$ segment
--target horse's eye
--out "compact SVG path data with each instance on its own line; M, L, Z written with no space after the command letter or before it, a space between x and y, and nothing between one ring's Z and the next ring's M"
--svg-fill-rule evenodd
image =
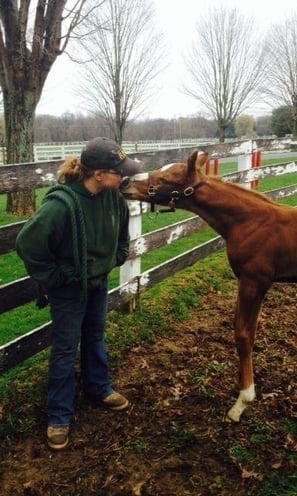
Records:
M126 176L127 177L123 177L123 179L121 181L121 186L120 184L121 189L124 189L129 187L131 183L131 181L130 177Z
M166 178L160 178L160 182L165 185L169 185L170 184L170 180L169 182Z

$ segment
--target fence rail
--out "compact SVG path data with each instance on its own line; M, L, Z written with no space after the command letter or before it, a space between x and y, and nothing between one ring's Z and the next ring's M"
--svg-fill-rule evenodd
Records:
M218 236L209 241L132 278L109 292L109 308L119 310L125 304L145 290L182 269L191 265L224 247L224 240ZM0 374L37 353L50 344L50 322L41 326L0 347ZM189 219L149 233L131 241L129 260L133 260L143 254L205 228L206 224L200 217L196 216ZM50 184L56 171L57 162L42 164L42 175L36 172L40 164L22 165L13 165L0 168L0 193L5 193L25 187ZM5 312L22 305L36 298L36 283L29 277L24 277L16 281L0 286L0 311ZM297 172L297 162L262 167L224 176L223 180L242 183L265 177L288 173ZM25 222L18 222L0 228L1 255L14 250L15 237ZM276 200L290 196L297 193L297 184L267 193L267 195Z
M122 146L126 153L141 152L148 152L155 151L178 148L185 148L194 147L200 144L212 143L216 143L218 140L187 139L182 139L180 140L171 140L156 142L141 141L139 142L124 142ZM43 160L63 159L75 155L80 155L82 147L88 142L80 142L76 143L46 144L38 144L34 145L34 157L36 162Z
M162 150L178 149L183 148L193 148L200 145L214 144L218 143L218 139L177 139L173 140L151 141L123 142L122 146L126 153L132 153L136 152L140 153L155 152ZM58 160L65 159L71 156L79 156L83 147L87 144L87 141L80 141L76 142L72 142L38 143L33 145L34 157L34 162ZM6 147L0 147L0 164L6 164Z
M182 138L171 140L149 141L123 142L122 146L127 153L151 153L169 150L180 149L186 149L198 147L207 147L217 151L222 156L223 151L228 149L228 144L232 149L230 155L241 153L241 146L250 143L253 149L260 149L280 151L281 150L296 150L297 146L297 142L292 137L278 138L274 136L268 136L250 140L245 138L241 139L226 139L224 144L219 144L217 138ZM65 159L70 156L80 156L82 147L88 142L84 141L76 142L62 142L40 143L34 144L34 162L58 160ZM0 147L0 164L7 164L5 147Z

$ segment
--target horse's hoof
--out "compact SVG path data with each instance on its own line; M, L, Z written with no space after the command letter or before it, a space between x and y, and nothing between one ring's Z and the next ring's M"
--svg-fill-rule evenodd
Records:
M225 421L229 423L233 422L237 423L240 422L240 414L237 408L232 407L228 412L225 418Z

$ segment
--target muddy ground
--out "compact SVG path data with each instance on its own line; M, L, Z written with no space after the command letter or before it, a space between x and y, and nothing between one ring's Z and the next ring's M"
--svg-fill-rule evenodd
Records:
M114 385L132 401L128 412L113 413L85 404L78 390L76 414L71 430L71 442L63 452L53 453L47 447L45 441L46 420L44 412L36 412L36 422L8 447L1 466L2 482L1 496L187 496L297 496L297 414L296 361L297 333L296 296L297 286L275 285L266 298L260 322L254 360L257 399L243 416L239 424L226 423L225 415L237 396L237 356L234 348L232 325L235 290L223 294L214 291L205 295L201 307L191 310L191 318L168 329L168 333L153 341L133 348L121 358L120 365L113 373Z

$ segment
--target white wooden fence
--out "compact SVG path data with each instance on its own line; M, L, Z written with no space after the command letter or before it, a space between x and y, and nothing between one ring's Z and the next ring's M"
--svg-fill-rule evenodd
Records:
M193 148L200 144L217 143L216 139L203 140L201 139L183 139L179 140L172 140L153 142L153 141L125 142L122 144L123 148L127 153L142 152L153 152L163 150L181 148ZM52 143L38 144L34 145L34 160L37 162L44 160L64 159L70 156L79 156L83 146L88 142L78 142L74 143Z
M130 217L130 233L133 255L121 268L120 279L120 284L125 292L132 295L144 290L149 284L149 273L141 274L141 256L149 251L153 248L148 242L148 236L141 236L142 228L142 214L148 211L150 205L141 203L134 201L129 201ZM252 168L252 153L248 153L243 156L238 156L238 172L227 174L223 176L223 180L231 182L236 182L250 189L252 182L270 176L279 176L285 174L297 172L297 162L284 163L280 165ZM166 234L164 237L164 229L159 230L162 235L162 244L170 244L174 241L190 234L190 232L194 232L199 230L206 225L204 221L195 216L187 221L180 222L167 228ZM268 196L275 200L279 200L297 193L297 184L280 190L269 192ZM242 168L243 162L246 167ZM178 256L176 262L178 267ZM222 246L220 242L217 246ZM132 306L134 305L132 299Z
M176 240L194 233L205 227L205 223L198 215L189 219L141 236L141 209L139 203L134 202L131 211L131 237L130 252L128 260L122 268L120 286L109 291L109 309L120 309L122 305L128 302L134 304L141 292L153 286L167 277L189 266L206 257L224 246L224 240L218 236L147 271L141 272L141 256L149 251L171 243ZM5 371L50 345L50 333L51 323L49 322L0 347L0 373ZM10 283L0 286L0 312L5 312L31 301L36 298L36 283L29 277L24 277ZM4 166L0 168L0 193L6 193L19 187L24 187L28 184L32 185L32 176L36 187L44 185L42 178L36 172L36 164ZM273 176L297 172L297 162L291 162L278 165L245 170L235 173L224 175L223 180L241 183L246 183L269 176ZM4 254L14 249L15 237L22 227L23 222L0 227L0 254ZM277 200L290 196L297 193L297 184L267 193L272 199ZM43 164L45 177L55 171L56 163Z

